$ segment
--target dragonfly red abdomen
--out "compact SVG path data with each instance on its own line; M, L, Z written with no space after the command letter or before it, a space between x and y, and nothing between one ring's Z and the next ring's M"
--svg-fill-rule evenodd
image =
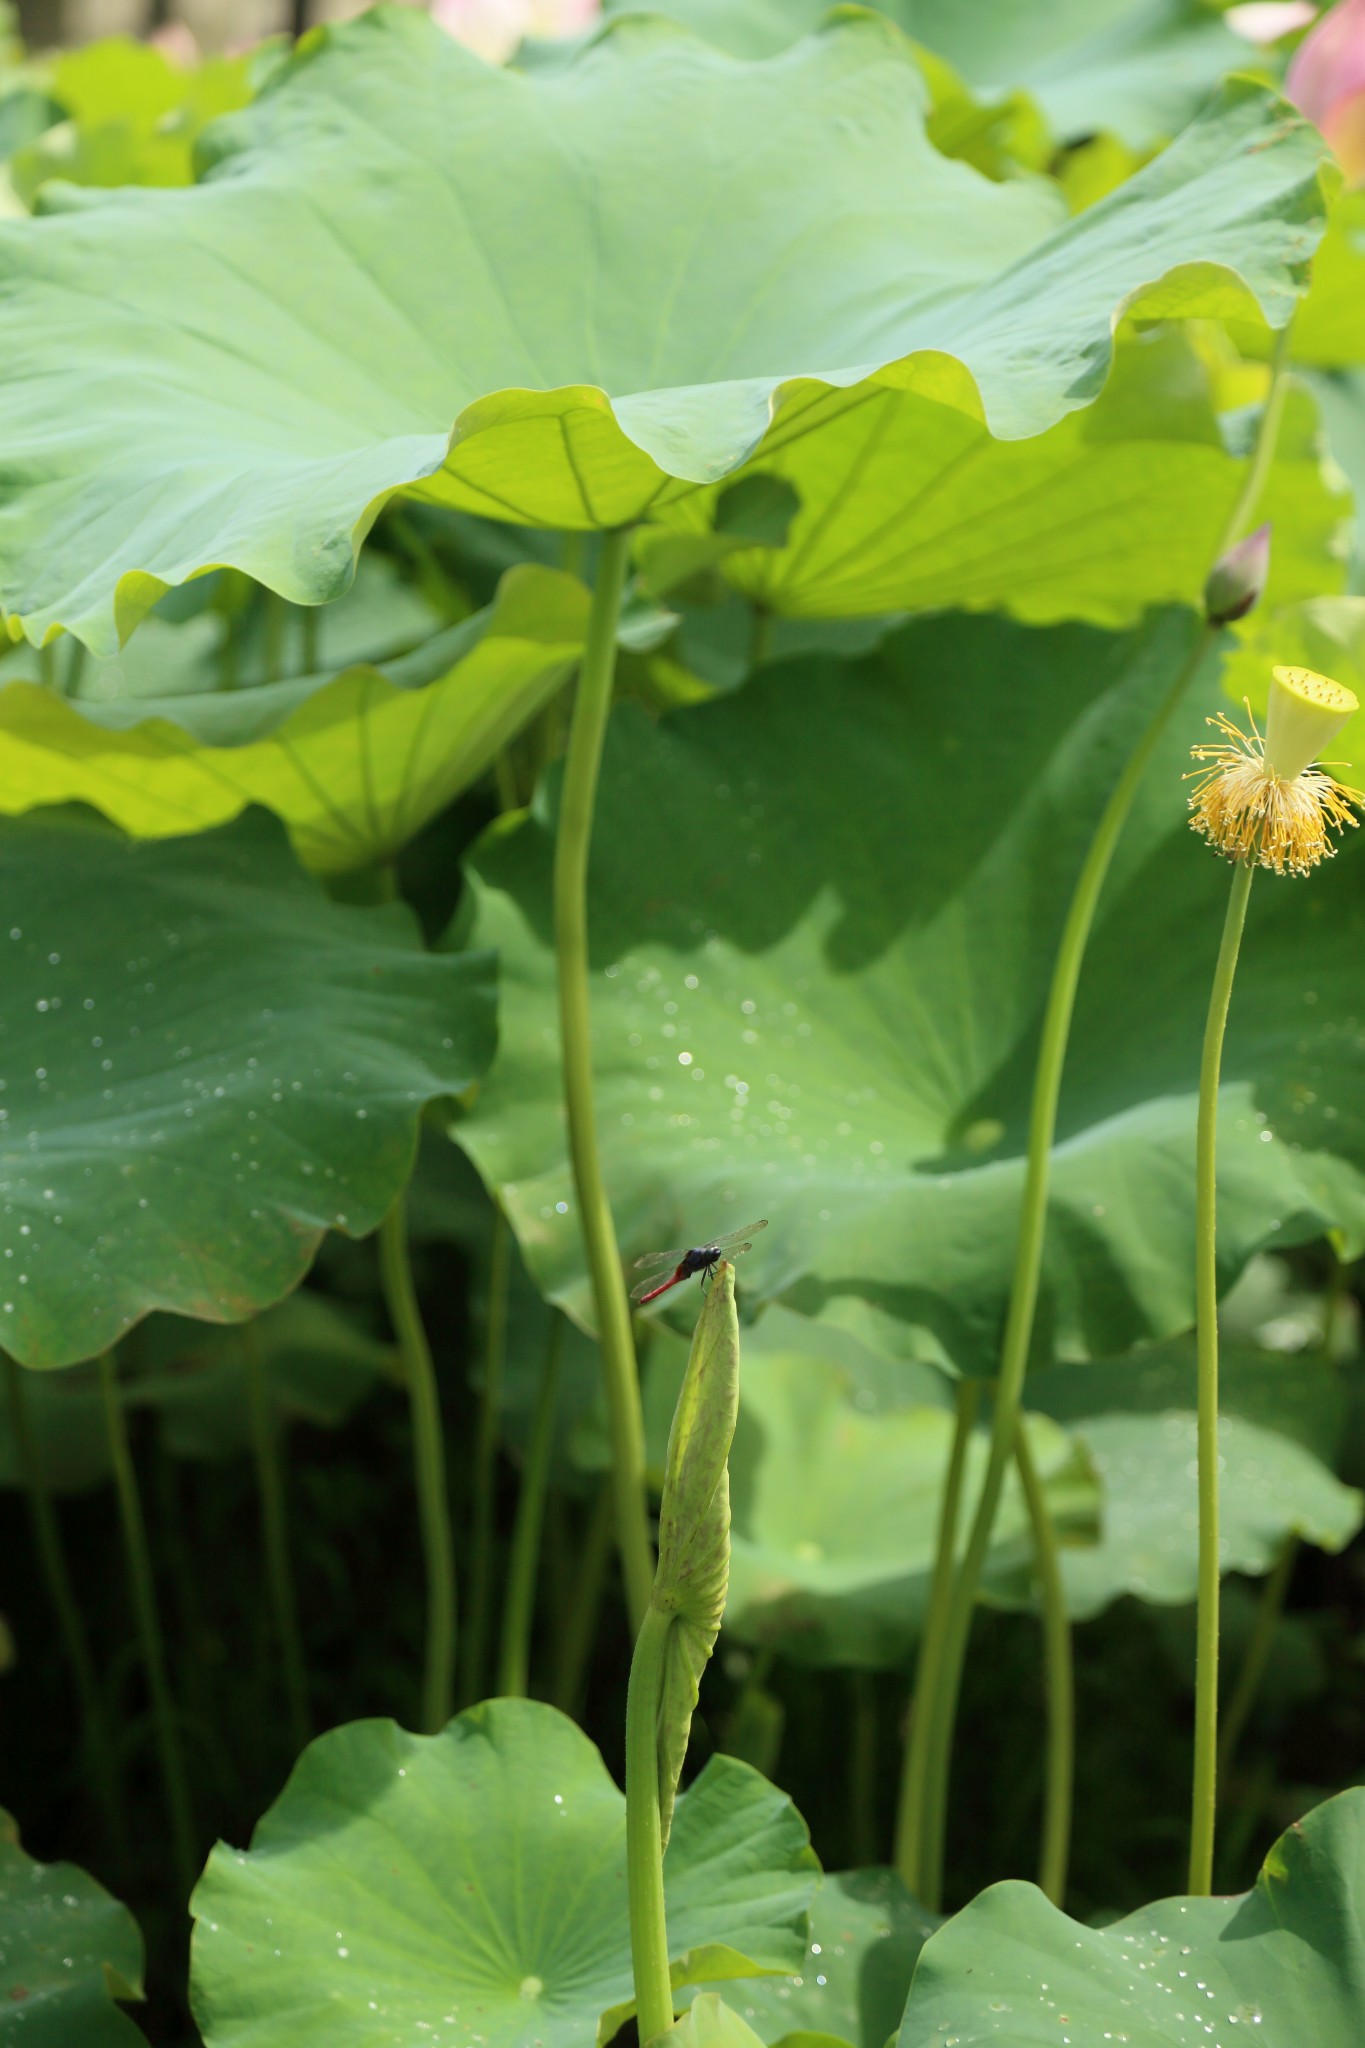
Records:
M636 1306L643 1306L698 1273L709 1276L721 1260L736 1257L749 1249L752 1236L767 1226L767 1219L761 1219L696 1246L645 1255L635 1261L635 1268L645 1274L632 1291L631 1299Z

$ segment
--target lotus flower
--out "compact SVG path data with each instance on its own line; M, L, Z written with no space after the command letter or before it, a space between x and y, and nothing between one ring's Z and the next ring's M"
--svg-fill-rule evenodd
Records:
M600 0L434 0L431 16L448 34L491 62L504 62L526 36L560 36L572 34L588 27L600 13Z
M1286 95L1318 126L1340 162L1349 185L1365 185L1365 0L1342 0L1305 39L1294 56L1285 80Z

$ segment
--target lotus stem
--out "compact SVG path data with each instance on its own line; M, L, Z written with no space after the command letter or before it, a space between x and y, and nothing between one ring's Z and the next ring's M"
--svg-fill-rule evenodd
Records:
M674 2024L665 1909L658 1758L658 1724L665 1650L675 1617L662 1607L648 1606L637 1640L629 1678L626 1724L627 1861L629 1917L639 2042L646 2044Z
M1255 866L1249 861L1235 866L1207 1018L1201 1062L1196 1147L1195 1271L1198 1399L1198 1486L1199 1524L1196 1659L1195 1738L1188 1890L1192 1896L1209 1896L1212 1884L1217 1789L1220 1562L1218 1476L1218 1301L1216 1255L1216 1132L1222 1050L1233 982Z
M422 1732L438 1733L450 1718L456 1638L456 1577L445 1468L445 1447L436 1375L416 1295L407 1243L405 1198L401 1193L385 1216L379 1232L380 1269L386 1304L400 1350L409 1396L413 1436L415 1481L426 1574L427 1600L425 1656L421 1703Z
M630 1313L612 1214L603 1175L595 1120L589 982L587 881L595 798L614 683L616 631L628 554L628 532L619 529L602 537L562 784L554 866L554 926L558 979L564 1093L571 1159L602 1352L610 1427L618 1536L632 1626L638 1629L648 1608L654 1577L646 1499L643 1421Z
M1300 1540L1293 1532L1285 1538L1275 1565L1263 1584L1251 1633L1233 1690L1221 1713L1217 1757L1217 1789L1220 1800L1233 1759L1266 1671L1299 1552Z
M1047 1717L1047 1738L1044 1810L1038 1884L1048 1899L1059 1908L1063 1903L1068 1865L1074 1782L1074 1697L1071 1629L1055 1531L1023 1418L1021 1414L1016 1425L1016 1460L1030 1524L1044 1628Z
M87 1766L109 1840L118 1855L125 1860L128 1846L126 1806L101 1703L88 1636L67 1567L60 1526L35 1442L24 1383L24 1370L7 1352L4 1356L8 1390L11 1429L33 1526L37 1555L75 1682Z
M552 1307L540 1382L513 1534L507 1579L498 1692L503 1697L525 1697L528 1690L529 1654L535 1603L536 1581L553 1438L559 1367L563 1349L564 1317Z
M933 1715L941 1693L941 1675L951 1597L966 1456L980 1407L980 1383L960 1378L956 1386L954 1432L941 1504L934 1565L920 1646L897 1821L896 1865L913 1896L922 1900L926 1874L924 1862L929 1784L927 1773L933 1746Z
M495 1202L490 1243L483 1382L480 1397L474 1459L472 1529L467 1614L462 1647L462 1699L467 1706L482 1697L486 1663L494 1561L494 1502L497 1471L511 1263L511 1232L501 1205Z
M614 1527L616 1490L609 1476L600 1486L591 1510L574 1581L574 1597L563 1620L563 1631L558 1644L549 1700L575 1719L581 1705L586 1671L597 1629Z
M180 1733L170 1687L141 1502L112 1351L100 1354L98 1369L106 1432L118 1503L136 1625L153 1709L177 1881L183 1897L187 1900L197 1872L196 1833Z
M257 1325L248 1321L241 1334L246 1370L252 1448L258 1488L267 1581L280 1653L291 1735L296 1754L306 1746L312 1732L305 1664L289 1546L279 1430L268 1387Z

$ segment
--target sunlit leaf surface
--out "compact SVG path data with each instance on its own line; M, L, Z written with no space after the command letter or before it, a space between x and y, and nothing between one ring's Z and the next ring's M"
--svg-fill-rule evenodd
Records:
M0 687L0 726L7 762L0 809L13 813L73 799L91 803L135 836L174 836L221 824L256 802L283 817L300 858L315 872L339 872L388 860L441 808L488 769L495 756L565 681L581 648L589 597L580 581L545 569L513 569L491 613L447 633L414 656L380 668L369 664L247 689L186 695L70 699L23 680Z
M724 477L773 434L813 433L878 386L919 392L1012 439L1041 432L1102 388L1118 315L1287 317L1321 227L1320 138L1271 94L1237 81L1154 164L1076 220L1044 181L994 182L939 154L924 134L925 86L906 39L871 15L841 20L766 63L740 64L659 19L617 22L565 65L529 75L486 67L413 9L384 9L321 36L200 144L214 162L206 183L184 191L75 192L50 216L0 225L0 439L5 449L0 596L13 628L38 641L60 624L107 653L168 586L226 561L300 602L337 596L379 503L403 484L504 520L582 528L630 522L684 487Z
M1035 1039L1062 920L1082 855L1121 762L1191 646L1192 618L1168 613L1128 637L949 617L908 627L860 664L814 659L765 667L741 693L651 723L631 706L618 708L609 737L594 840L592 1002L605 1169L626 1254L693 1241L760 1213L772 1222L741 1265L740 1290L813 1311L860 1296L963 1368L992 1372L1014 1248ZM1219 695L1210 664L1169 728L1120 849L1086 962L1062 1095L1037 1342L1040 1357L1101 1354L1191 1325L1191 1169L1199 1051L1229 872L1187 829L1183 772ZM1263 876L1255 888L1227 1042L1220 1133L1220 1255L1228 1282L1256 1249L1340 1230L1348 1252L1365 1241L1359 848L1351 834L1341 856L1304 883ZM572 1182L561 1140L549 906L551 821L542 811L477 849L478 939L502 950L500 1049L486 1088L456 1134L503 1197L540 1284L587 1322L591 1317Z
M1316 2048L1355 2048L1365 2003L1365 1792L1355 1788L1322 1805L1294 1824L1271 1849L1253 1891L1234 1898L1164 1899L1102 1929L1069 1919L1032 1886L1014 1880L990 1887L925 1943L898 2038L902 2048L953 2037L965 2048L1055 2048L1064 2027L1075 2048L1099 2048L1125 2034L1134 2047L1226 2048L1247 2038L1269 2044L1299 2042L1308 2013Z
M546 2048L593 2048L603 2016L631 2006L633 1997L625 1881L625 1803L592 1743L568 1719L540 1703L495 1700L455 1719L439 1737L411 1736L389 1721L364 1721L331 1731L309 1747L245 1853L218 1847L194 1896L193 2007L210 2048L359 2048L387 2034L416 2039L451 2028L478 2035L493 2048L518 2048L532 2036ZM788 1799L742 1763L717 1756L678 1803L665 1864L670 1950L678 1983L799 1967L818 1870L803 1824Z

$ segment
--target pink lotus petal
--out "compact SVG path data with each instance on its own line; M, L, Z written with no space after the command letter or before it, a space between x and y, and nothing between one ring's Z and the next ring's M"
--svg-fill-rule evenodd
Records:
M1341 165L1347 184L1353 188L1365 184L1365 92L1361 92L1336 103L1321 124L1323 134Z
M505 62L526 35L559 36L580 32L598 17L601 0L434 0L431 16L444 31L491 62Z
M1296 52L1285 79L1285 93L1310 118L1326 131L1326 123L1337 104L1365 91L1365 0L1343 0L1318 23Z

